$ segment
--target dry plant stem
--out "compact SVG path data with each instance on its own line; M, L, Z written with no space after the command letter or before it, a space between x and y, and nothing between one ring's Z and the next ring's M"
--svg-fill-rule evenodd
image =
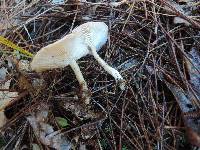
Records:
M70 64L70 66L74 72L79 83L82 87L83 93L82 97L84 97L86 95L85 99L85 103L88 104L90 103L90 95L89 97L87 93L85 94L84 92L88 92L89 91L87 85L86 81L85 81L81 71L76 61L74 59Z

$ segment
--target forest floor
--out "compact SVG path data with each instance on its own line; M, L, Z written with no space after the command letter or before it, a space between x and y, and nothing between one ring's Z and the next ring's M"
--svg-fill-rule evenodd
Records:
M200 4L198 0L125 0L116 2L96 0L79 0L62 0L0 0L0 148L5 149L32 149L36 150L47 149L72 149L111 150L115 149L124 150L148 150L197 149L200 144ZM87 107L81 98L80 86L71 68L67 66L61 69L55 69L39 73L30 70L29 65L34 55L43 47L56 41L69 33L77 26L90 21L105 22L109 28L109 37L107 42L98 53L109 65L117 69L126 81L126 90L121 90L111 75L106 72L90 54L77 61L91 93L91 102Z

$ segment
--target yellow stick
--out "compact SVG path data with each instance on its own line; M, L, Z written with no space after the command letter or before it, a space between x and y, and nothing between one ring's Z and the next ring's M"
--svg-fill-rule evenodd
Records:
M28 56L33 57L33 54L22 48L18 46L9 40L5 38L2 36L0 36L0 43L5 45L20 52L21 53Z

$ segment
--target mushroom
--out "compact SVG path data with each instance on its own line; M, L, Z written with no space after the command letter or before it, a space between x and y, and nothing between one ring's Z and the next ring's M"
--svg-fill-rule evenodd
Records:
M81 25L76 28L69 34L65 36L61 39L51 44L44 47L39 51L37 53L34 57L31 63L31 67L33 71L40 72L56 68L62 68L66 66L71 65L70 66L74 72L79 83L82 87L83 93L82 97L86 98L85 99L85 104L89 104L90 100L90 96L87 94L89 90L88 89L86 81L85 81L81 71L76 61L81 58L89 54L94 56L94 57L103 68L110 74L114 77L116 81L120 83L120 88L124 91L125 83L123 78L118 71L110 66L98 55L97 51L106 43L108 36L108 26L103 22L88 22Z

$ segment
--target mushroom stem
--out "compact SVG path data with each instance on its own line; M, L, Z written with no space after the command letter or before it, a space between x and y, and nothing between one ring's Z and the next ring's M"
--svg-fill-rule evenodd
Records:
M85 103L88 104L90 103L90 96L88 94L89 92L86 81L85 80L79 67L76 61L74 59L70 64L70 66L74 72L76 77L78 81L81 86L81 88L83 93L82 98L86 99L85 100Z
M115 69L110 66L100 57L96 51L96 48L90 44L90 46L89 46L92 52L92 54L94 57L103 68L110 74L115 78L116 82L119 82L120 83L120 87L123 91L125 87L124 87L125 85L124 80L120 73Z

